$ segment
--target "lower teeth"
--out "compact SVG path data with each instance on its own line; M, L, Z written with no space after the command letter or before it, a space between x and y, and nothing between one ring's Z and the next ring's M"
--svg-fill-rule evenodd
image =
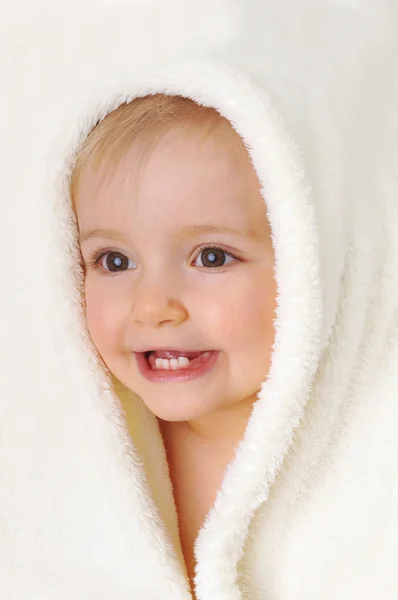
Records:
M155 364L148 361L152 370L173 370L173 371L186 369L186 368L190 367L193 361L198 361L202 362L208 358L211 354L211 351L206 351L198 357L194 359L190 360L184 357L184 361L180 361L177 359L163 359L159 358L155 359Z

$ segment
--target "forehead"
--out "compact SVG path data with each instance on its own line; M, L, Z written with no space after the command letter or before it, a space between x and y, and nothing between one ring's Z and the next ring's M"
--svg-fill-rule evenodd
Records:
M76 202L79 219L88 219L120 221L120 225L130 216L170 220L171 216L176 220L187 218L197 220L201 218L222 219L228 216L242 221L250 217L255 218L256 207L265 208L259 189L259 183L242 140L227 121L220 119L220 123L210 129L190 126L173 126L148 150L143 139L135 141L115 169L109 169L104 161L96 173L90 167L84 169L80 178L76 196ZM257 203L252 199L257 196Z

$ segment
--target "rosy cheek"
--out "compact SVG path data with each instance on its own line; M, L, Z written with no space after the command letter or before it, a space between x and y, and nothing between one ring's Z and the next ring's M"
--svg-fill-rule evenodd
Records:
M101 338L101 332L100 321L96 314L91 309L91 307L88 307L86 314L88 330L93 340L94 344L98 345Z
M106 323L107 314L104 303L98 301L98 295L91 293L86 293L86 313L87 325L90 333L94 340L99 338L103 335L102 330L106 329L107 324Z

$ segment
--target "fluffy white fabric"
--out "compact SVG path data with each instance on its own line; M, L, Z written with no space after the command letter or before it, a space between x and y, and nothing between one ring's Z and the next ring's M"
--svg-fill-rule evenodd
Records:
M113 386L102 369L85 328L76 229L67 192L74 153L98 119L126 100L155 91L183 94L219 109L246 141L262 185L274 237L279 294L276 338L271 371L263 385L244 438L197 540L197 600L398 600L398 108L398 6L395 0L220 0L206 1L71 0L66 4L16 0L3 9L0 28L1 116L2 291L0 301L0 600L188 600L191 596L182 570L175 510L164 451L156 421L136 396L127 397L136 430L128 432L121 402L127 391Z

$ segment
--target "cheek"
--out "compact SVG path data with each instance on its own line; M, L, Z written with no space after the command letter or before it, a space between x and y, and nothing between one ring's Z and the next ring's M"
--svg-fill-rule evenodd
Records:
M203 316L209 331L214 332L214 339L219 342L220 347L224 343L230 347L235 347L237 351L247 344L255 344L262 347L273 343L274 333L273 322L275 318L276 298L276 285L274 279L268 275L262 278L258 275L254 277L242 277L237 281L224 284L217 292L206 298L201 297L199 311Z
M95 345L100 351L111 346L117 335L118 325L118 317L121 313L117 303L117 298L109 298L109 294L106 293L106 288L97 284L88 278L85 283L86 315L88 330Z

